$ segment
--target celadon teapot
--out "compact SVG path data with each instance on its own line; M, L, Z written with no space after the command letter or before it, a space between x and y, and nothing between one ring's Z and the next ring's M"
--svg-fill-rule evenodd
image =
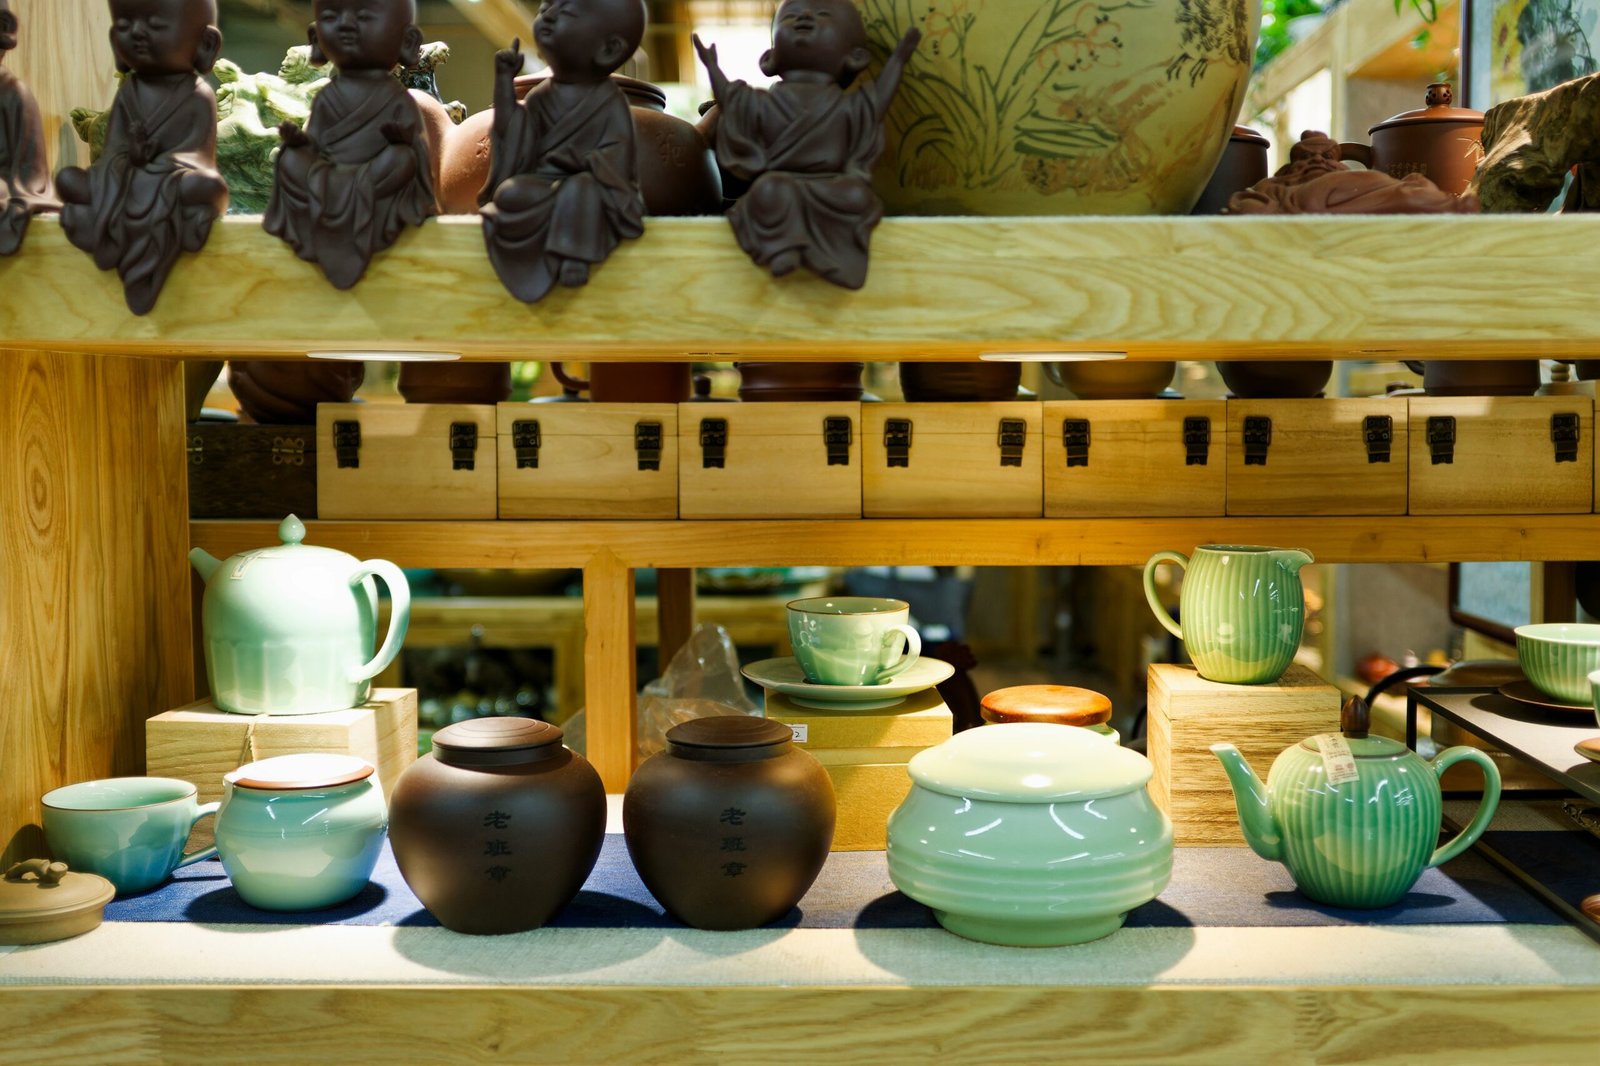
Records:
M383 560L361 561L339 550L302 544L306 526L292 514L277 527L281 545L242 552L221 562L198 547L188 557L206 583L202 607L202 628L207 674L213 701L221 710L254 714L309 714L347 709L364 703L370 696L370 680L397 656L409 624L410 598L408 581L398 566ZM391 598L391 617L382 647L373 655L378 604L374 576L385 582Z
M1210 750L1220 759L1233 788L1243 836L1258 856L1285 864L1301 892L1314 900L1338 907L1377 908L1392 905L1405 896L1424 870L1452 859L1476 842L1494 814L1502 788L1498 768L1482 750L1461 746L1445 749L1430 763L1396 740L1368 735L1368 707L1359 697L1345 702L1341 717L1342 733L1315 735L1284 750L1274 761L1264 786L1233 743L1213 744ZM1486 779L1481 804L1468 827L1446 845L1437 846L1441 823L1441 776L1448 767L1464 760L1478 764Z

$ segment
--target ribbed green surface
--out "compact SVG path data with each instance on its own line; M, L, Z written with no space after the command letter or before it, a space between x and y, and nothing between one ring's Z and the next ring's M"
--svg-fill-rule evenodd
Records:
M1579 704L1589 704L1592 695L1586 675L1600 668L1600 625L1586 624L1546 623L1520 627L1516 631L1517 652L1525 675L1541 691L1557 700Z
M1225 683L1259 684L1275 681L1292 661L1301 639L1304 615L1302 587L1298 572L1286 568L1266 552L1217 552L1196 549L1185 572L1180 599L1180 619L1185 647L1201 677Z

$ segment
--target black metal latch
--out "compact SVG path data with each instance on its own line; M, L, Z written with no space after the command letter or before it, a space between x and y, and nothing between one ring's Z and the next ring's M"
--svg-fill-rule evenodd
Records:
M722 418L702 418L700 425L700 432L699 436L702 453L703 468L725 468L728 427L727 420Z
M201 465L204 461L204 450L202 437L198 435L188 435L186 450L190 465Z
M1001 467L1010 466L1021 467L1026 443L1027 429L1026 421L1022 419L1002 418L999 423L998 440L1000 452L1000 463Z
M1554 445L1555 463L1576 462L1580 433L1579 418L1576 413L1558 413L1551 416L1551 439Z
M909 456L912 440L912 420L903 418L890 418L885 421L884 442L887 453L887 467L909 467Z
M1182 435L1185 452L1185 466L1207 465L1211 433L1210 418L1205 416L1184 417Z
M1454 416L1430 416L1426 423L1426 437L1430 452L1432 465L1446 465L1453 464L1453 452L1456 439L1456 420Z
M361 441L361 431L360 422L353 420L336 420L333 424L333 441L336 457L337 468L359 468L359 452Z
M1069 419L1063 421L1063 443L1065 450L1067 467L1087 466L1091 437L1090 422L1086 419Z
M1364 418L1364 437L1368 464L1390 462L1393 437L1393 417L1375 415Z
M825 417L823 430L823 434L827 457L827 466L850 466L850 448L853 441L853 427L851 418L843 416Z
M1263 466L1267 465L1267 454L1272 440L1272 419L1267 416L1245 416L1243 428L1244 465L1249 466L1254 465Z
M449 444L452 457L452 470L475 470L475 455L478 445L478 425L473 422L453 422L450 427Z
M541 423L537 420L514 420L512 427L512 439L517 469L539 468L539 454L542 443Z
M650 421L641 421L635 425L635 446L639 471L659 471L661 466L661 456L663 444L662 424L658 422Z

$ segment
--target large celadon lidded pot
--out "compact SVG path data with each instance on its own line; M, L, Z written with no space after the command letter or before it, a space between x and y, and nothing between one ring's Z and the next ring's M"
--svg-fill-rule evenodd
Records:
M1170 881L1173 852L1172 823L1146 792L1153 765L1141 754L1115 745L1088 729L1050 723L1016 723L965 731L913 757L907 766L914 786L888 820L887 856L890 879L905 895L929 907L943 928L969 939L1012 946L1053 946L1081 943L1109 935L1122 926L1129 911L1155 898Z
M279 545L242 552L221 562L198 547L188 557L206 584L202 607L203 643L211 698L219 709L239 713L288 715L330 712L359 706L370 697L371 680L398 655L409 623L409 584L400 568L384 560L361 560L339 550L303 544L305 525L291 514L278 526ZM379 603L374 578L384 581L391 599L390 622L381 647L373 654Z
M1199 199L1233 131L1250 75L1261 12L1260 0L858 0L874 56L881 61L910 27L924 34L884 122L886 143L873 182L891 214L958 215L1187 214Z

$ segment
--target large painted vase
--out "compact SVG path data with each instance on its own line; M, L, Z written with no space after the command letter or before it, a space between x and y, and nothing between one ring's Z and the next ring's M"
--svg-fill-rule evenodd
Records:
M879 160L874 183L890 214L950 215L1187 214L1195 204L1225 148L1245 96L1261 13L1258 0L858 0L875 56L885 57L908 28L916 26L924 35L886 119L886 148Z

